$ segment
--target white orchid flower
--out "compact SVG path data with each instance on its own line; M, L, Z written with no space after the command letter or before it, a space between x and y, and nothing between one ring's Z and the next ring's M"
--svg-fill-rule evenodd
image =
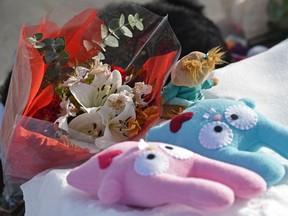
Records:
M78 102L84 109L86 108L90 108L103 106L109 95L113 93L117 92L117 90L122 84L122 80L120 72L118 70L114 70L113 72L108 75L108 77L103 73L97 74L91 84L82 83L78 83L73 85L70 87L70 91Z
M64 86L68 86L68 87L73 85L87 78L87 72L90 70L86 68L81 66L79 66L75 68L75 76L71 76L67 79L69 80L64 81L62 85Z

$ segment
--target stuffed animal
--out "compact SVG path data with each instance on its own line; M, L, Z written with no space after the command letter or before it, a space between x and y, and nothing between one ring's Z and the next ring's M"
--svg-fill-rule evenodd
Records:
M161 96L161 104L163 104L163 112L162 117L166 118L170 118L180 113L182 109L184 109L192 104L196 101L205 98L201 92L202 89L208 89L218 84L218 79L216 78L208 79L209 74L214 70L216 65L224 63L225 62L221 59L225 52L220 52L220 47L212 48L207 54L201 52L195 51L185 56L176 63L172 70L171 75L171 82L163 88ZM180 111L180 112L175 111L175 109ZM176 107L179 105L180 109Z
M150 141L164 142L183 147L207 157L226 162L247 168L261 175L266 181L268 185L275 185L282 179L285 173L284 167L281 163L265 154L257 151L262 147L268 147L288 159L288 128L270 120L255 110L255 103L249 99L242 99L238 101L226 99L205 99L197 102L185 110L182 114L177 116L171 120L153 128L148 131L147 140Z
M214 211L223 209L228 207L234 202L234 195L243 198L250 198L258 195L266 189L266 183L259 175L246 169L207 158L194 153L183 148L163 143L147 143L142 140L139 142L125 142L114 145L93 157L85 163L80 166L73 169L67 176L67 182L72 186L88 193L105 203L118 203L141 207L153 207L170 203L180 203L201 210Z

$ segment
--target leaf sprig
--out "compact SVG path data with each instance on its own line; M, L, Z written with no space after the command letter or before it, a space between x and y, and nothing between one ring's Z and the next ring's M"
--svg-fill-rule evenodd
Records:
M64 68L64 67L68 62L70 59L70 54L65 49L66 43L65 38L61 36L56 38L47 38L43 39L43 34L41 33L37 33L27 39L32 44L34 48L36 48L41 55L43 55L43 59L44 63L48 65L45 75L45 79L43 80L42 87L45 87L48 83L53 81L56 78L61 78L61 72L63 72Z
M138 30L142 31L144 28L144 26L142 22L143 20L144 19L140 18L138 13L137 13L133 16L132 14L128 15L128 22L126 23L125 24L126 20L124 14L121 14L120 18L115 18L110 21L109 20L108 27L102 23L101 28L101 34L102 42L99 44L104 51L105 51L105 46L114 47L118 47L119 45L119 39L120 35L123 35L129 37L134 37L132 31L126 26L130 26L133 30L135 26Z

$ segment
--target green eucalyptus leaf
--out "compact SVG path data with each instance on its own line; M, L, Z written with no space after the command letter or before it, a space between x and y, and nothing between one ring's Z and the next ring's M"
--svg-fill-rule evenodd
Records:
M59 37L55 39L55 46L60 45L65 45L65 39L64 41L63 37Z
M87 40L83 40L83 45L85 48L87 52L88 50L88 52L93 49L93 43Z
M125 23L125 18L124 14L121 14L119 21L119 26L123 26Z
M128 37L133 37L133 34L130 30L130 28L129 30L126 26L122 26L121 29L124 35Z
M106 48L105 50L106 44L103 42L98 42L97 42L97 44L100 48L101 46L101 49L105 52L106 52ZM106 39L102 40L104 41Z
M107 25L101 24L101 37L103 40L106 36L107 38L108 32L108 30L106 26Z
M62 50L59 55L59 61L60 65L65 65L70 59L70 55L66 50Z
M136 22L136 28L141 31L144 30L144 26L142 22L140 20Z
M64 41L64 44L66 44L66 41L64 36L62 36L58 37Z
M33 39L34 38L38 41L42 39L43 37L43 33L37 33L33 35Z
M65 45L59 45L55 47L55 50L59 53L65 49Z
M121 30L120 28L119 30L118 30L115 32L113 31L111 31L112 36L113 34L117 39L121 39L119 37L116 33L117 32L119 34L120 34Z
M108 35L104 40L103 43L104 43L108 46L113 47L117 47L119 46L119 42L118 42L117 38L112 35Z
M136 20L135 22L135 20L134 16L130 14L128 17L128 21L130 26L133 28L134 28Z
M52 79L58 76L60 72L58 68L55 64L52 64L48 66L45 74L48 78Z
M135 13L134 18L137 20L139 20L139 14L137 13Z
M55 50L49 49L50 50L45 50L44 53L44 61L46 64L50 64L59 57L59 55Z
M36 45L34 44L38 41L33 37L29 37L27 38L29 42L33 45Z
M46 49L53 49L55 46L55 40L52 38L47 38L41 41L41 42L45 44Z
M65 39L64 41L62 37L58 37L60 38L56 38L55 41L55 45L54 45L57 52L60 52L65 49Z
M119 28L121 26L119 24L120 22L118 18L115 18L113 19L108 22L108 28L114 31L115 30Z
M41 49L45 47L45 44L41 42L37 42L34 44L34 48L39 49Z
M109 31L117 38L119 38L119 37L122 33L120 29L119 20L118 18L113 18L115 19L110 20L108 24Z

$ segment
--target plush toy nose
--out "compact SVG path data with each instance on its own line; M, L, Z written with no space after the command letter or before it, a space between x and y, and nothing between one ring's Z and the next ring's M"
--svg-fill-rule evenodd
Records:
M216 114L213 119L213 120L218 121L220 121L222 119L222 115L220 114Z

